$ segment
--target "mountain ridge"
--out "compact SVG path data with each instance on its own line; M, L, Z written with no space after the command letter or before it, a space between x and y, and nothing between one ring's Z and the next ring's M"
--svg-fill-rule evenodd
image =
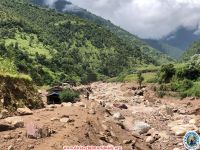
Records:
M124 71L128 71L134 69L135 66L145 64L160 64L157 58L161 55L158 52L158 57L154 58L150 57L147 53L144 53L141 49L145 49L136 43L132 45L117 36L109 30L103 27L70 14L59 13L54 10L46 8L42 8L22 1L12 0L9 1L3 0L0 3L0 9L5 15L0 16L1 21L0 24L0 34L2 38L0 40L0 56L6 59L12 59L18 71L26 74L30 74L33 79L38 85L47 84L51 84L54 82L61 82L65 80L73 80L79 83L84 83L107 77L117 76ZM164 58L168 62L170 60ZM148 46L146 49L149 52Z
M109 30L127 43L128 43L134 47L136 45L138 45L141 49L142 52L156 60L158 60L161 65L161 63L165 63L173 60L170 57L163 53L151 47L144 42L146 41L143 41L136 36L121 28L111 23L111 21L103 19L103 18L91 13L85 9L81 8L77 6L72 4L70 1L62 0L58 0L50 7L53 7L55 9L59 12L65 13L69 13L73 15L77 16L81 18L89 21L99 25ZM77 8L78 7L79 9L79 11L76 10L74 11L66 9L68 5L72 5ZM32 3L37 4L36 0L31 0ZM46 6L43 0L42 7ZM40 3L39 5L41 5L41 0ZM64 6L65 4L65 8Z

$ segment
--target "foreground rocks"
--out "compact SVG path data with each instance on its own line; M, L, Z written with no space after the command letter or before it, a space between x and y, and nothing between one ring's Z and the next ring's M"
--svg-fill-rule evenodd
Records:
M0 122L0 132L5 131L11 130L15 129L14 125L4 122Z
M26 130L26 136L29 138L34 139L38 139L42 138L49 137L56 132L52 130L48 127L46 126L39 126L33 123L29 123L28 125L27 123Z
M32 115L33 113L29 108L25 107L26 108L19 108L17 109L17 113L22 116L25 115Z
M150 129L151 128L150 125L144 122L138 121L136 121L133 126L133 129L132 130L140 134L142 134L147 133Z
M9 117L4 120L5 122L9 124L14 126L16 128L23 128L24 126L24 121L21 117L15 116L17 117Z
M0 114L0 119L3 119L9 116L9 114L8 110L4 109L3 109Z

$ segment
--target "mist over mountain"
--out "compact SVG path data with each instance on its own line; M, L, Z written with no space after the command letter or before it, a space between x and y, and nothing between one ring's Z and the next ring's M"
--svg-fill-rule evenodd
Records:
M109 30L127 43L131 45L134 49L136 45L137 46L139 50L156 60L159 60L160 64L161 62L165 62L171 59L170 57L164 54L163 53L162 51L155 49L151 47L142 40L138 38L138 37L119 27L115 25L110 21L105 19L90 12L85 9L79 7L73 4L69 1L63 0L55 0L52 4L52 1L42 0L43 1L42 4L43 6L47 6L51 8L53 8L60 12L70 14L75 15L85 20L87 20L94 23L99 25ZM33 3L41 5L41 3L38 3L34 0L33 1L32 0Z

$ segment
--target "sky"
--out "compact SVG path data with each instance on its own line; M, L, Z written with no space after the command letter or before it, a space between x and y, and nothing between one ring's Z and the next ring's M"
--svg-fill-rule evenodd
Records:
M176 30L180 27L184 27L188 29L192 29L197 28L196 34L200 33L200 0L69 0L74 4L80 7L84 8L93 13L104 18L109 20L115 24L140 37L141 38L147 38L158 39L168 35ZM56 0L46 0L49 4L53 4Z

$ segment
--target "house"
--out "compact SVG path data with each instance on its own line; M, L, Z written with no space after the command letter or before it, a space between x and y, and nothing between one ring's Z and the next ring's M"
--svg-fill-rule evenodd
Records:
M56 86L46 91L48 92L47 96L47 104L60 104L61 102L61 100L59 96L60 92L64 91L63 90L63 88L59 86Z

